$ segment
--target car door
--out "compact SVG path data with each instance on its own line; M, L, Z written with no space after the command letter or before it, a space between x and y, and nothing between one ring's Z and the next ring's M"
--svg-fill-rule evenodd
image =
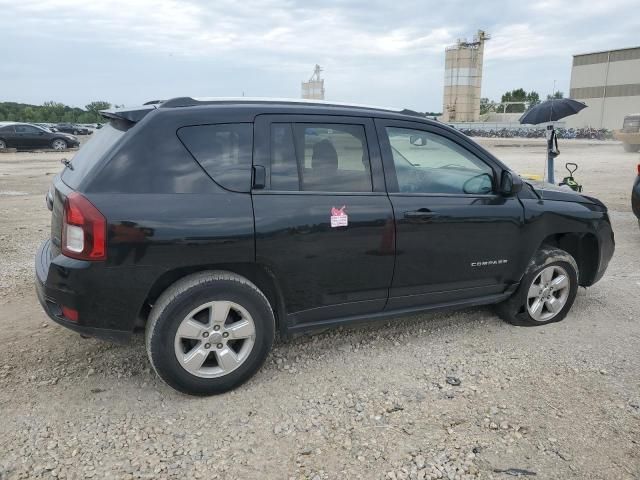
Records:
M387 309L451 303L500 294L519 279L516 265L524 218L522 205L516 196L506 197L498 193L497 189L502 167L481 149L461 135L448 129L416 122L376 120L389 192L395 215L397 252L393 282Z
M274 274L278 281L288 315L288 326L293 329L300 326L381 311L386 303L393 273L395 245L392 207L385 191L381 162L373 121L368 118L308 115L261 115L256 118L254 165L258 179L264 171L264 182L259 181L252 190L254 207L256 238L256 260Z
M45 146L45 144L47 137L44 131L30 125L15 125L17 148L37 148Z

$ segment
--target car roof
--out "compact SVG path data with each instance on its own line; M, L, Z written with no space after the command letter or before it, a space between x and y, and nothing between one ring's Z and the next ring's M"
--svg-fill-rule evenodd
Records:
M167 100L154 100L141 106L106 110L101 111L102 116L108 119L115 119L126 120L134 123L139 121L149 113L157 109L167 112L174 109L182 109L216 107L228 108L236 106L243 109L253 111L257 114L264 113L319 114L363 116L375 116L417 121L428 123L442 124L429 118L423 114L412 110L406 109L317 100L282 98L240 97L178 97Z
M281 98L261 97L178 97L157 103L146 102L147 104L156 105L160 108L168 108L198 106L211 105L265 105L307 106L334 107L342 108L346 110L362 110L409 115L425 118L424 114L404 108L377 106L362 104L309 99Z

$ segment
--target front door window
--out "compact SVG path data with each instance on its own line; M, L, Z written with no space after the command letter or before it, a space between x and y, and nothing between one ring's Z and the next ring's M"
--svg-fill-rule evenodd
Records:
M449 194L491 194L493 190L493 171L487 164L462 147L448 139L436 134L418 130L394 127L386 127L396 172L399 192L406 193Z

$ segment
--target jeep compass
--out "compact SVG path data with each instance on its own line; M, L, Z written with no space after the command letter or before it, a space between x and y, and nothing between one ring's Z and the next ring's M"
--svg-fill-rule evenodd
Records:
M485 149L454 129L411 111L293 100L203 99L184 97L134 108L103 111L109 123L93 136L55 178L45 199L52 213L51 236L39 249L36 260L36 289L43 308L54 321L83 335L124 342L136 331L145 331L147 354L156 373L173 388L189 394L208 395L230 390L250 378L265 361L277 331L283 336L316 328L401 316L416 312L494 304L499 317L515 325L534 326L563 320L574 302L578 286L591 286L603 276L614 250L614 238L606 207L599 200L579 193L528 184Z

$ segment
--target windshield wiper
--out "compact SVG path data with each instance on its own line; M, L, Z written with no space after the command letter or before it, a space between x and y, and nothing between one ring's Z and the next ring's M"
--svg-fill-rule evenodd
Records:
M71 170L74 170L74 168L72 164L71 165L71 161L65 158L62 158L61 161L61 163Z

